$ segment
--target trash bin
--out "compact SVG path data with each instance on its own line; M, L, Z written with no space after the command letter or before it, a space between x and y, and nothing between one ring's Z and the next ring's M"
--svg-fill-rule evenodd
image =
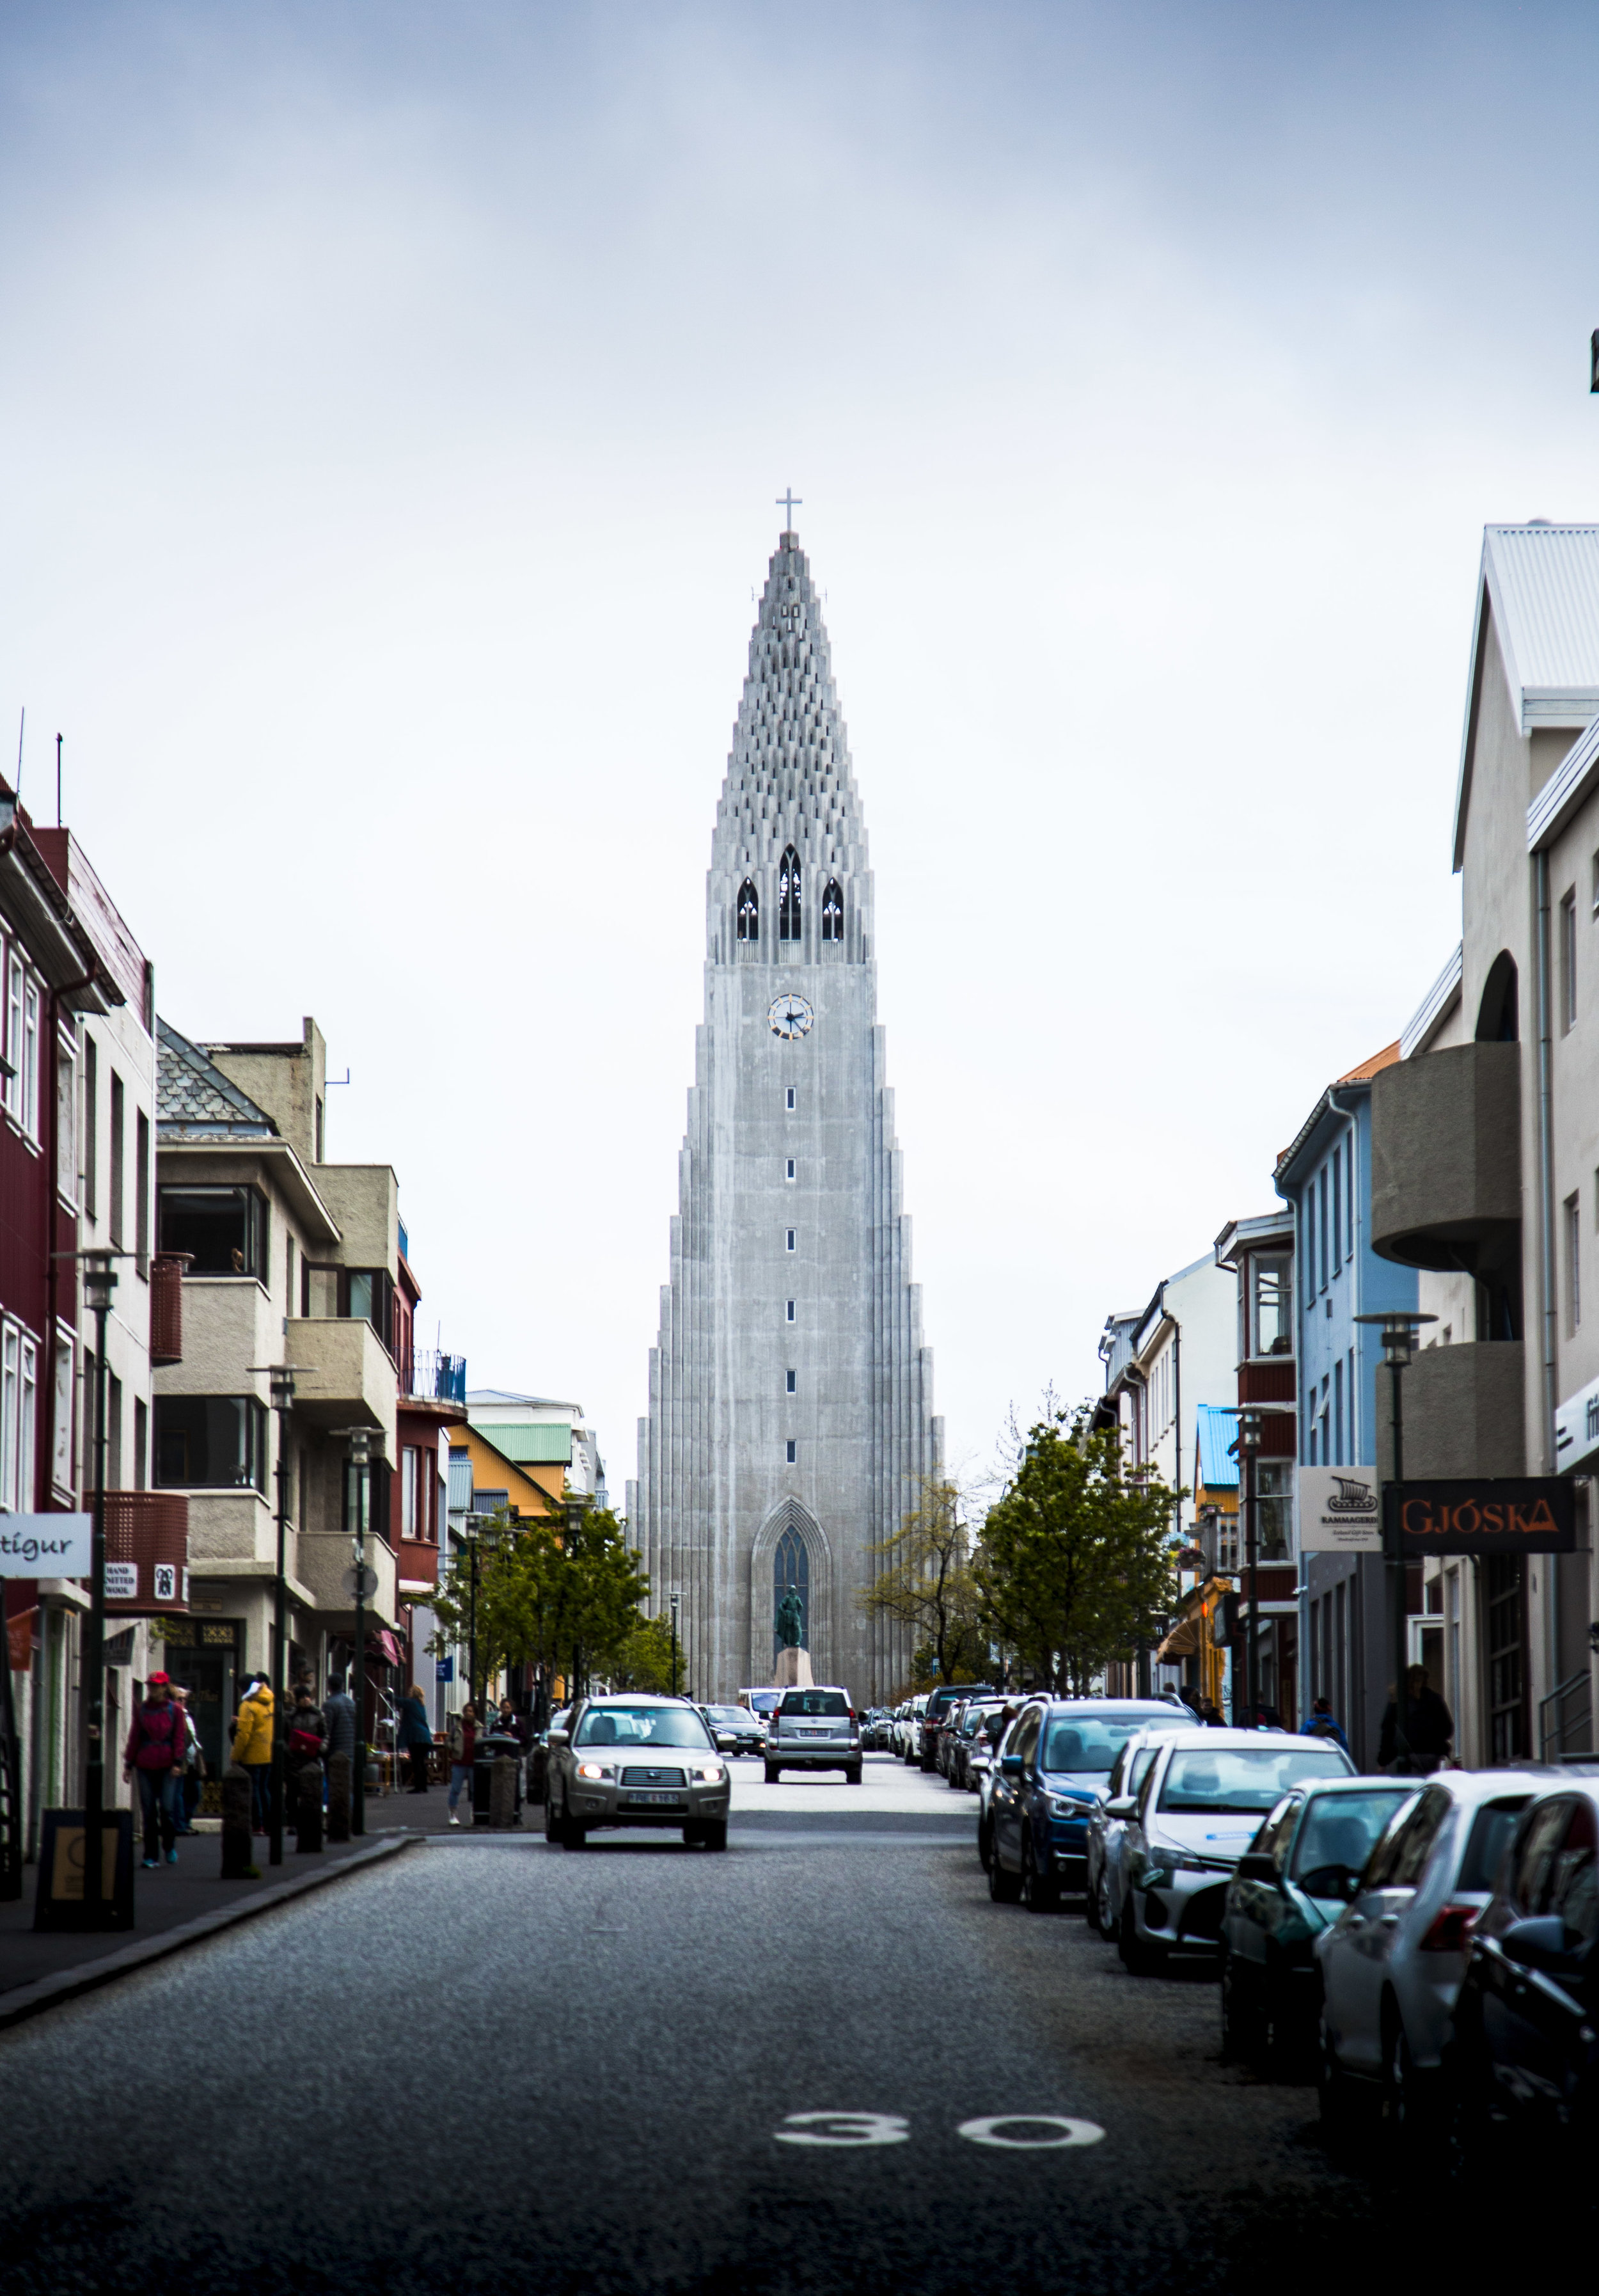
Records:
M503 1755L512 1758L516 1765L516 1784L513 1823L521 1824L523 1795L522 1746L514 1734L496 1733L487 1734L477 1740L472 1776L472 1816L474 1827L488 1827L491 1823L491 1793L495 1761Z

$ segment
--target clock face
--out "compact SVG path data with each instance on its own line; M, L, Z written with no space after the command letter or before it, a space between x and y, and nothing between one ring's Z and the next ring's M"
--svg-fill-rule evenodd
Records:
M793 1041L808 1033L814 1023L814 1009L802 996L785 992L774 999L768 1009L768 1021L773 1032L784 1041Z

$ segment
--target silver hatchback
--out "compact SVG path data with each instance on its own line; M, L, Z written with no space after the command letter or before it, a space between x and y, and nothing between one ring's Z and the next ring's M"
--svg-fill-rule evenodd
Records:
M765 1783L776 1784L783 1769L844 1769L848 1783L857 1785L861 1782L863 1753L859 1722L846 1690L831 1685L788 1688L769 1721L765 1758Z
M687 1700L633 1693L588 1699L574 1708L564 1728L550 1730L545 1823L546 1841L579 1850L595 1828L638 1827L680 1830L685 1843L721 1852L726 1848L731 1777L701 1714Z

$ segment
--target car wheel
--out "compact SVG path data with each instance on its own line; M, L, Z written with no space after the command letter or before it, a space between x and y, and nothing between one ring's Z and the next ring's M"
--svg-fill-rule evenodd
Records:
M978 1852L980 1863L985 1873L989 1869L992 1854L991 1828L980 1819L977 1839Z
M858 1764L846 1767L845 1774L847 1784L858 1785L862 1783L862 1767Z
M1041 1873L1037 1866L1030 1837L1024 1837L1021 1884L1023 1899L1029 1910L1041 1914L1058 1910L1060 1896L1059 1882L1054 1876Z
M1118 1949L1124 1965L1131 1976L1145 1976L1156 1974L1163 1964L1163 1949L1152 1945L1138 1937L1133 1905L1130 1897L1124 1905L1118 1936Z
M581 1851L587 1848L587 1830L586 1826L575 1823L568 1817L564 1820L562 1839L563 1848L570 1851Z
M1108 1934L1102 1906L1102 1897L1105 1887L1103 1868L1101 1873L1093 1878L1084 1896L1084 1920L1090 1930L1101 1935Z
M718 1821L708 1821L703 1824L702 1834L703 1847L709 1852L726 1852L728 1842L728 1824L726 1819Z
M1429 2095L1425 2076L1417 2073L1402 2022L1395 2011L1394 2026L1386 2044L1380 2115L1391 2136L1390 2155L1396 2161L1414 2167L1439 2136L1436 2100Z
M991 1843L988 1868L988 1886L990 1898L995 1903L1013 1904L1020 1898L1021 1890L1021 1877L1009 1873L1003 1864L996 1840Z
M1225 1945L1222 1951L1218 1987L1223 2060L1251 2062L1259 2055L1264 2036L1258 1983L1253 1972L1246 1972Z
M545 1830L546 1843L560 1847L564 1836L564 1821L563 1809L552 1790L546 1797L545 1818Z
M768 1785L775 1784L780 1780L780 1767L768 1761L765 1765L765 1783Z

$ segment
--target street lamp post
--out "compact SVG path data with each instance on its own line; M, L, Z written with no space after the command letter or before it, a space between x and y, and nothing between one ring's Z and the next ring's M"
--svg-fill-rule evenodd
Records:
M575 1554L580 1546L586 1502L583 1498L574 1496L568 1497L565 1505L566 1529L566 1552L570 1554ZM580 1644L575 1644L573 1652L572 1679L569 1685L569 1704L578 1695L582 1668L582 1652Z
M83 1260L85 1299L95 1319L94 1425L94 1467L91 1563L91 1596L85 1667L86 1697L84 1902L90 1926L103 1925L115 1909L104 1907L102 1840L104 1798L104 1702L106 1399L107 1394L106 1325L117 1278L110 1252L89 1252ZM102 1908L97 1920L90 1908Z
M677 1652L678 1640L679 1595L675 1593L669 1597L671 1646L671 1693L674 1698L677 1693Z
M1396 1767L1407 1759L1410 1751L1406 1722L1406 1676L1408 1663L1406 1569L1397 1490L1403 1481L1402 1374L1411 1360L1419 1325L1438 1320L1434 1315L1405 1309L1356 1316L1355 1321L1379 1327L1385 1361L1390 1372L1392 1424L1391 1483L1396 1488L1395 1499L1384 1507L1384 1538L1389 1589L1389 1621L1394 1676L1394 1757Z
M1238 1447L1244 1470L1247 1621L1245 1662L1246 1727L1254 1727L1259 1715L1258 1669L1259 1656L1258 1520L1257 1462L1260 1440L1260 1413L1246 1406L1239 1414Z
M355 1590L355 1689L356 1719L354 1774L351 1784L351 1832L356 1837L364 1835L367 1751L365 1737L366 1560L365 1552L372 1430L357 1426L348 1431L349 1463L354 1473L354 1529L352 1540Z
M289 1500L288 1423L295 1392L294 1366L275 1365L268 1367L271 1406L277 1416L278 1432L276 1472L277 1487L274 1664L275 1721L272 1754L269 1829L269 1864L282 1865L283 1853L288 1678L286 1654L287 1636L286 1537Z

